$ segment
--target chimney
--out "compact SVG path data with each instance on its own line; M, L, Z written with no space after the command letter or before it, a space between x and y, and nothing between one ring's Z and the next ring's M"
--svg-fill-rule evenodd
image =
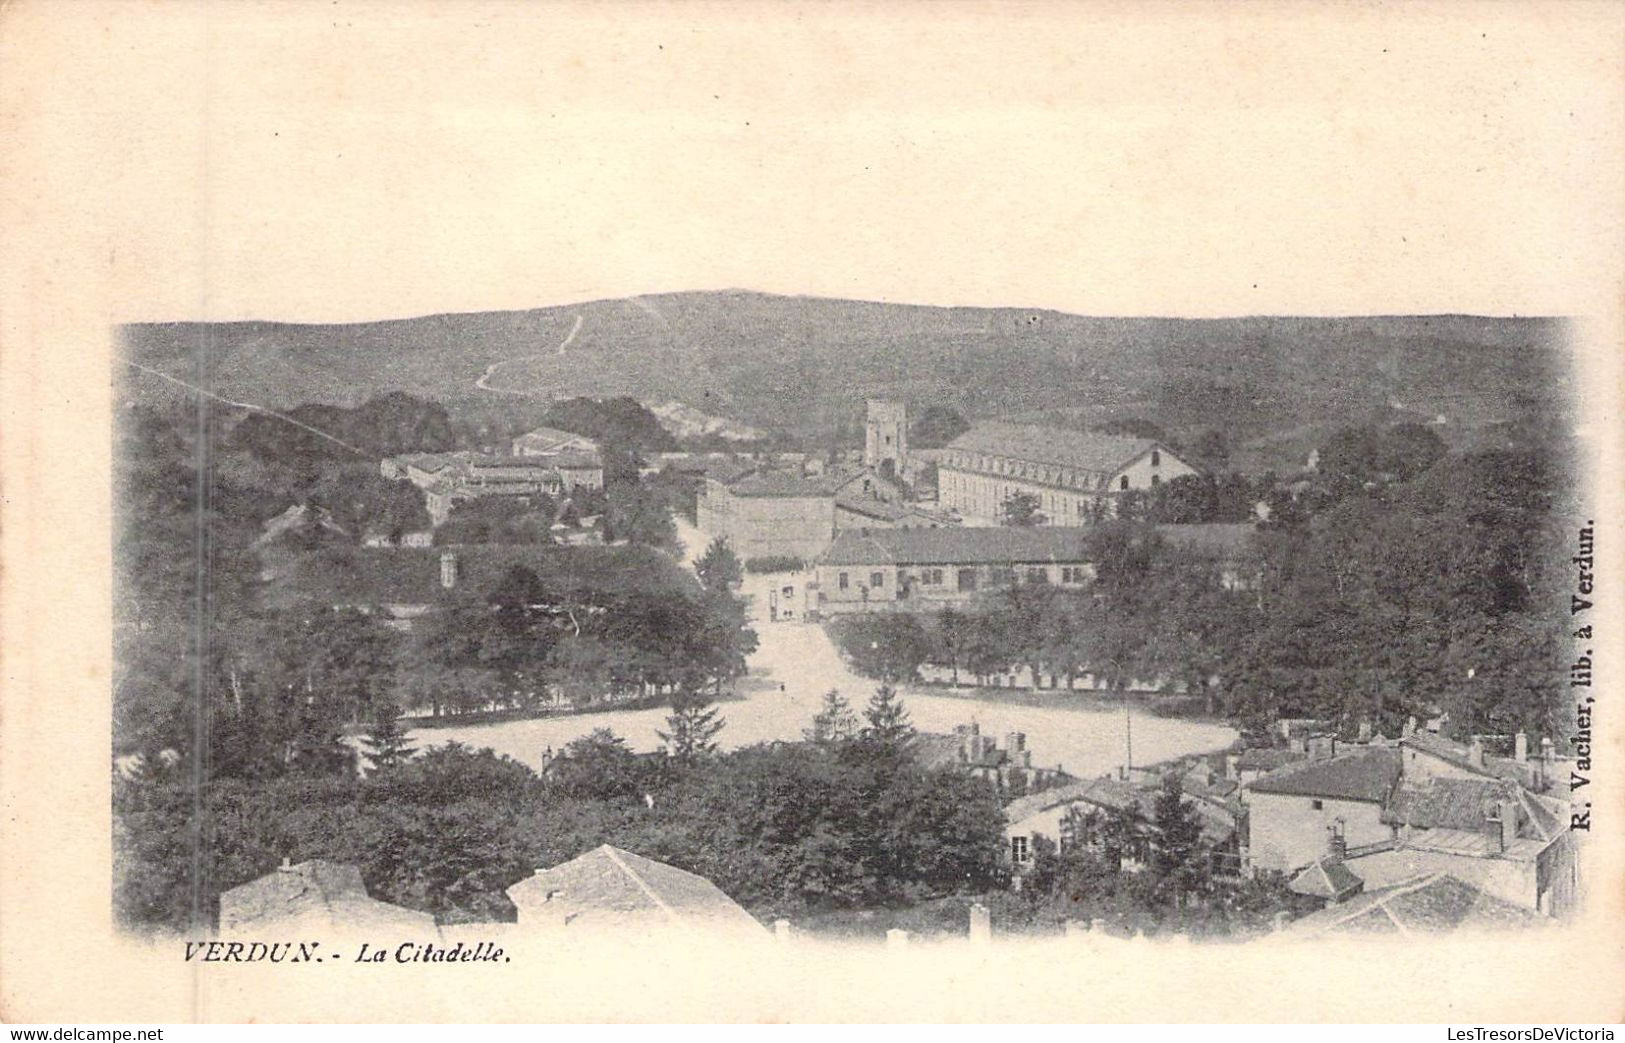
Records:
M449 552L443 552L440 557L440 584L445 589L452 589L458 581L458 560L456 554Z
M1413 715L1408 718L1403 728L1402 738L1411 738L1415 733L1417 725L1417 718Z
M1293 753L1306 753L1306 741L1301 735L1290 737L1289 747Z
M1512 800L1502 800L1498 802L1497 815L1497 820L1499 824L1499 832L1500 850L1504 852L1516 842L1518 829L1517 814L1517 803Z
M991 929L990 912L987 907L979 903L975 903L970 906L969 913L969 940L976 944L985 944L991 940Z
M1514 757L1517 763L1525 763L1528 758L1528 734L1521 730L1515 734L1514 745Z
M1238 779L1239 754L1226 754L1224 759L1225 771L1224 778L1233 782Z
M1014 755L1025 748L1025 734L1018 732L1011 732L1006 734L1006 748L1014 759Z
M1468 750L1468 760L1475 767L1480 769L1484 768L1484 751L1482 742L1479 736L1474 735L1470 742Z

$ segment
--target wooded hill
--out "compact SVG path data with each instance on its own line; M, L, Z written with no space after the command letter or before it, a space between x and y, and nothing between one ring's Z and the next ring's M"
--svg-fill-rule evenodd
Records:
M1226 319L1102 318L1026 309L947 308L722 291L645 296L523 311L458 314L343 325L304 325L263 322L137 324L121 329L128 359L227 395L273 408L320 402L351 405L393 389L445 403L454 414L520 406L531 396L630 396L646 401L678 400L710 413L821 442L858 433L865 395L900 396L916 409L939 403L969 416L999 415L1082 427L1131 416L1156 422L1176 437L1194 439L1207 430L1222 430L1230 442L1289 459L1329 428L1358 423L1447 418L1440 431L1454 444L1467 444L1510 426L1561 419L1572 397L1561 319L1454 316L1331 318L1257 317ZM161 383L130 370L136 390Z

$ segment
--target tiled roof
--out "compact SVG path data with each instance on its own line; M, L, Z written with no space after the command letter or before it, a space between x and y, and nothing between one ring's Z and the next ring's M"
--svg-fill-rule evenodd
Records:
M1400 760L1393 750L1369 747L1324 759L1303 761L1285 766L1253 781L1247 788L1253 792L1364 801L1378 803L1386 800L1400 774Z
M282 868L221 894L219 926L223 933L235 930L277 929L292 924L341 930L373 928L434 930L435 924L433 915L378 901L367 895L358 866L320 860L313 860Z
M1505 928L1533 926L1546 920L1532 911L1493 896L1447 873L1436 872L1385 888L1371 891L1297 920L1289 929L1294 935L1309 936L1331 933L1381 934L1438 933L1464 928Z
M813 498L832 496L850 475L833 475L829 474L805 476L793 471L752 472L730 482L729 488L733 495L751 497Z
M541 922L597 929L699 928L708 930L725 929L756 935L765 933L759 922L711 882L701 876L605 844L568 862L540 871L506 890L518 910L521 925L534 918Z
M1515 792L1515 784L1496 779L1431 778L1426 780L1404 783L1395 790L1383 811L1382 820L1396 824L1406 824L1419 828L1439 828L1481 831L1499 829L1496 817L1501 801L1511 801L1521 806ZM1520 819L1526 818L1528 813L1520 813Z
M903 564L908 565L1079 563L1088 561L1088 529L1051 527L1018 528L1014 527L920 527L841 532L820 560L825 565Z
M1314 897L1341 900L1358 891L1364 883L1359 876L1352 872L1339 860L1328 856L1306 867L1297 874L1289 884L1289 888L1296 893Z
M1062 806L1083 802L1114 811L1127 813L1147 823L1155 823L1157 789L1140 787L1112 778L1097 778L1051 788L1013 801L1004 809L1007 822L1016 824L1036 814ZM1193 811L1204 840L1215 845L1225 842L1235 832L1235 822L1231 816L1199 800L1187 797L1186 802Z
M1151 440L1056 428L991 421L975 423L971 429L952 441L948 448L984 453L1107 475L1115 472L1158 444Z
M568 452L546 457L547 463L554 468L574 470L596 469L603 468L602 458L596 453L580 453Z
M585 436L544 426L533 430L515 439L515 444L522 444L526 447L544 451L574 440L581 440L589 444L596 445L593 441Z
M1239 756L1237 762L1237 770L1273 771L1288 764L1305 760L1308 754L1287 749L1267 748L1260 747L1245 750Z

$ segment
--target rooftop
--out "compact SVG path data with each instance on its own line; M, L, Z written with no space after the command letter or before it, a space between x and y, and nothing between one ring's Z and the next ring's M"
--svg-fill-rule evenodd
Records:
M518 908L521 925L533 917L561 925L624 929L679 928L729 929L755 935L764 933L760 923L710 881L693 873L605 844L565 863L540 871L507 889L507 894Z
M953 527L861 530L841 531L819 562L828 565L896 564L901 565L1055 563L1077 563L1088 561L1088 529L1051 527L1018 528L1014 527L965 528Z
M1442 933L1464 928L1507 928L1532 926L1545 920L1537 914L1491 895L1447 873L1435 872L1395 885L1371 891L1296 921L1289 929L1294 935L1309 936L1331 933L1376 934Z
M219 925L222 932L284 927L291 923L337 930L364 929L435 929L433 915L375 900L367 894L358 866L314 859L296 865L286 865L252 881L221 894Z
M1327 856L1304 868L1290 882L1289 887L1294 893L1340 901L1358 892L1364 885L1364 880L1348 869L1340 860Z
M1396 752L1386 748L1367 747L1322 759L1308 760L1287 765L1258 778L1247 787L1252 792L1362 801L1380 803L1387 799L1400 775L1400 761Z
M546 451L576 440L590 445L597 445L593 440L582 435L544 426L535 429L515 439L515 445L521 445L534 451Z
M1151 440L1058 428L993 421L975 423L971 429L952 441L948 448L998 455L1021 460L1054 465L1105 475L1113 473L1159 444Z

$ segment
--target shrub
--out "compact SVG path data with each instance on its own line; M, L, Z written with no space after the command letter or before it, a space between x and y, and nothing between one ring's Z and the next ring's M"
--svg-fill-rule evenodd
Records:
M754 574L783 572L797 572L803 570L807 564L800 558L792 555L770 555L747 558L744 563L745 572Z

